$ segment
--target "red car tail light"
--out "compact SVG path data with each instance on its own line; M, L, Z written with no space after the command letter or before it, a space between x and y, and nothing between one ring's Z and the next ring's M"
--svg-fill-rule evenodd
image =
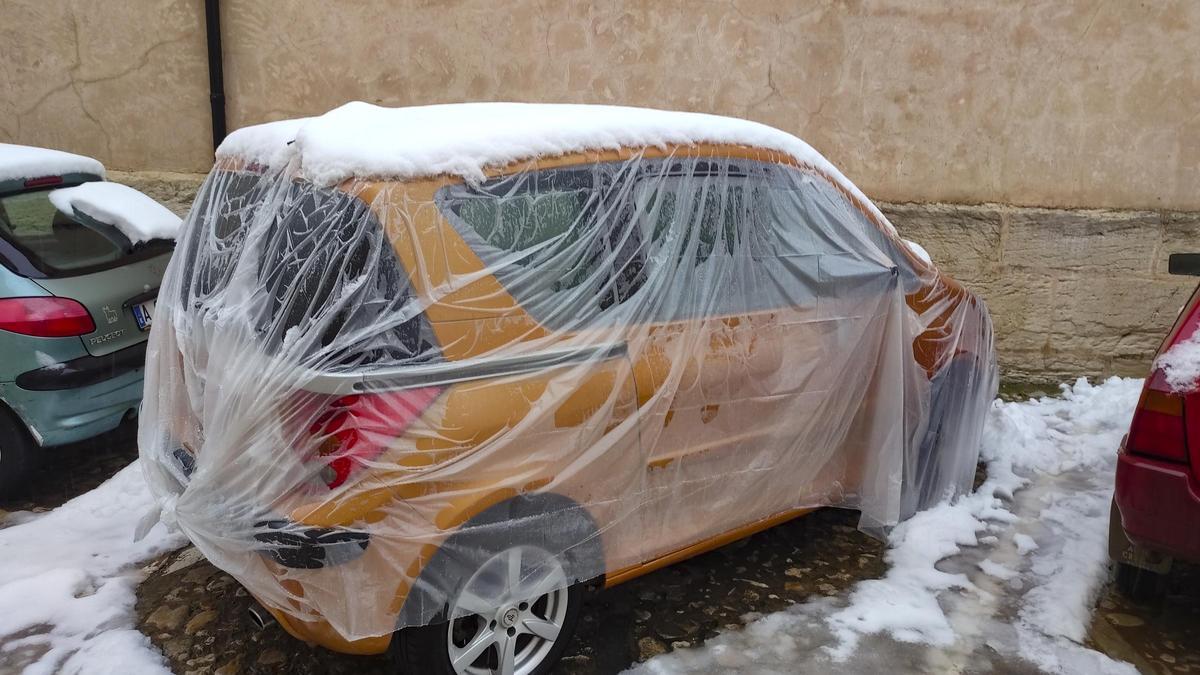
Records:
M45 176L41 177L28 179L24 182L24 188L33 188L60 185L64 182L62 176Z
M1147 383L1133 417L1127 443L1127 450L1133 453L1176 462L1186 462L1188 453L1186 430L1184 420L1184 398L1165 389L1161 376L1157 373Z
M1157 459L1183 463L1188 463L1188 417L1195 418L1200 411L1200 397L1187 391L1177 391L1169 384L1165 372L1157 363L1172 347L1190 339L1200 328L1200 289L1196 289L1181 312L1168 335L1160 346L1155 356L1155 365L1144 387L1132 420L1126 448L1129 452Z
M67 337L84 335L95 330L94 321L84 306L73 299L54 297L0 298L0 329L31 336L42 337Z
M441 388L430 387L349 395L332 399L316 417L307 430L316 447L316 458L324 464L320 474L322 481L331 489L342 486L356 469L378 458L405 429L426 410L441 392Z

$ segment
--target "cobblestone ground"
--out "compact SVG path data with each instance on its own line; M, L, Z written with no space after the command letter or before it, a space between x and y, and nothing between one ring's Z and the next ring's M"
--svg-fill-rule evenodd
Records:
M743 626L746 614L772 612L815 595L833 595L861 580L878 576L884 571L882 545L855 530L856 513L825 509L596 595L585 608L576 636L559 670L565 673L613 673L656 654L701 642L720 631ZM139 588L138 625L166 655L177 674L219 673L384 673L387 665L383 658L345 656L304 645L273 625L259 632L246 618L250 599L232 578L211 565L190 546L149 563L147 581ZM1110 655L1130 661L1148 674L1200 673L1200 568L1176 567L1166 599L1152 607L1131 603L1108 587L1099 600L1089 642ZM99 439L47 452L25 495L0 503L0 528L8 511L44 511L96 486L136 456L133 424Z
M1139 605L1126 599L1111 585L1106 588L1099 601L1090 633L1092 645L1111 655L1134 663L1142 672L1165 675L1177 673L1200 673L1200 566L1176 566L1168 580L1168 590L1161 602L1150 605Z
M860 579L881 575L883 545L854 530L857 513L825 509L725 547L595 595L584 608L577 634L558 671L568 673L615 673L644 658L704 640L725 629L740 627L747 612L774 612L816 594L834 594ZM142 630L165 652L177 672L262 673L383 673L387 664L383 658L350 657L303 645L275 626L255 631L246 617L251 598L233 580L189 548L155 562L149 580L140 587L138 611Z
M23 491L0 502L0 528L9 512L21 511L42 512L58 506L72 498L98 486L137 457L136 434L136 421L128 421L114 431L83 442L60 447L43 449Z

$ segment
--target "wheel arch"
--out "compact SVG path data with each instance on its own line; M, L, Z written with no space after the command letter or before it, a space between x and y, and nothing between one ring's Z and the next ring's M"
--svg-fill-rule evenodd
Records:
M413 581L397 619L397 629L448 621L451 594L469 578L476 554L495 551L506 545L524 541L541 542L544 548L565 554L568 574L577 581L588 582L605 574L604 545L600 530L587 508L567 496L553 492L536 492L516 494L510 488L492 491L457 508L444 520L459 524L458 529L441 544Z

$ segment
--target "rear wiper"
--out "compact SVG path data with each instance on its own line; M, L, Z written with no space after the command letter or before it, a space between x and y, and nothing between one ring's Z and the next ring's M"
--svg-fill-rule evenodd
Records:
M130 253L133 248L133 243L122 231L113 225L101 221L74 207L72 217L80 224L96 232L116 246L124 253Z

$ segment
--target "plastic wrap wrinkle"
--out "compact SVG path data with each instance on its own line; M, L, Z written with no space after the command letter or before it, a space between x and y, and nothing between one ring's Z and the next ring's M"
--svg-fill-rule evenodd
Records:
M286 164L239 170L223 164L208 177L185 223L160 293L149 349L139 442L148 479L165 508L207 558L233 575L302 635L342 645L466 614L515 596L605 577L780 514L822 505L859 509L866 531L888 527L924 505L970 490L982 421L996 384L990 320L981 302L910 255L905 242L876 224L821 173L761 151L756 158L687 147L641 150L622 161L527 162L471 183L453 175L391 180L352 179L332 188L305 181L294 156ZM515 556L510 576L487 571Z

